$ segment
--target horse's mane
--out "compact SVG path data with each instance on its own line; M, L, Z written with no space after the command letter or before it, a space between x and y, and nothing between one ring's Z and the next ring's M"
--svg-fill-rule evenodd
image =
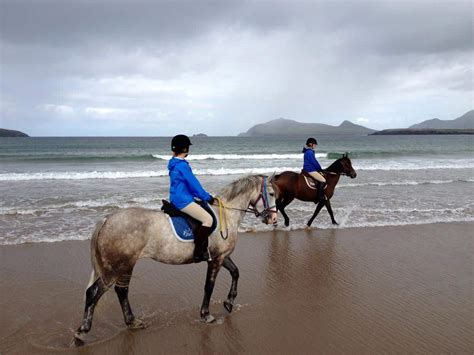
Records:
M221 191L219 195L229 201L232 200L238 196L247 192L252 189L258 189L262 181L262 175L248 175L237 180L224 187Z

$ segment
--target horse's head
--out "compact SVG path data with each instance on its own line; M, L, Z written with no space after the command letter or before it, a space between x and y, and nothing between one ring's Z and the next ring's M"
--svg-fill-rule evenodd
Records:
M345 153L342 157L337 160L326 169L328 171L338 174L350 176L352 178L356 178L357 174L352 166L351 160L349 158L347 153Z
M276 187L274 184L273 177L261 176L261 182L260 187L255 193L250 202L250 204L253 208L256 216L261 218L263 223L277 225L277 215L275 199L276 191Z
M349 158L347 153L345 154L344 154L342 158L339 159L342 169L342 174L349 176L352 178L354 178L358 175L352 166L351 160Z

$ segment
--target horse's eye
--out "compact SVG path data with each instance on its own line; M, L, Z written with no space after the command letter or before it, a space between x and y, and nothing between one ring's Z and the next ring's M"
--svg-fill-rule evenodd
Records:
M269 195L273 197L274 195L274 193L270 193Z

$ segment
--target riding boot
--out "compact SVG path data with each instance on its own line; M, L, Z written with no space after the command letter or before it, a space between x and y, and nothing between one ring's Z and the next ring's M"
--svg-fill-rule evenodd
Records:
M324 189L326 185L326 183L322 182L318 182L317 185L317 198L318 202L324 202L326 199L324 191Z
M196 233L194 241L195 245L194 253L193 258L195 263L203 261L207 261L210 257L208 251L208 237L211 232L211 227L200 226Z

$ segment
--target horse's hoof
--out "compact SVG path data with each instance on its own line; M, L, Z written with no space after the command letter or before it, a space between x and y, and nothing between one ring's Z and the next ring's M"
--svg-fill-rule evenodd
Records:
M142 320L138 318L135 318L131 323L127 325L128 329L143 329L147 328L150 324L150 322L147 322Z
M233 303L232 303L228 301L224 301L224 305L225 309L229 312L227 313L231 313L233 308Z
M206 323L207 324L213 323L215 320L215 318L211 315L209 314L201 317L202 322Z
M307 231L311 231L312 229L312 227L307 225L305 227L306 232Z
M287 227L289 226L289 222L285 222L284 224L286 228Z
M84 344L84 340L85 334L83 333L76 332L74 335L74 337L71 342L70 345L72 347L76 347L83 346Z
M333 221L332 224L335 225L340 225L335 221Z

